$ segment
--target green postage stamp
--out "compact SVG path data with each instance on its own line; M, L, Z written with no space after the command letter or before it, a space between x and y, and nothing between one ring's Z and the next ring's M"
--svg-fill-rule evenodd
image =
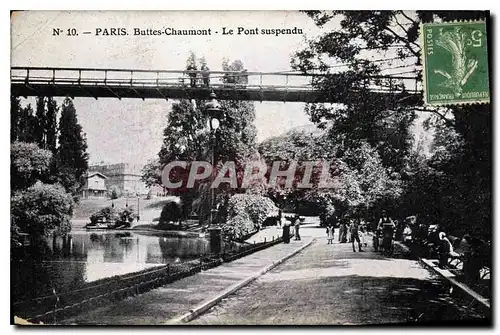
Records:
M486 103L490 102L486 25L484 21L424 23L421 28L421 40L423 60L423 73L424 97L426 105L444 105Z

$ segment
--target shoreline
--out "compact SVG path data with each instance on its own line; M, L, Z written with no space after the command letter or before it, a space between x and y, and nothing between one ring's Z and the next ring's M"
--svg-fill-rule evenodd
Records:
M131 232L144 233L144 232L161 234L165 236L176 237L205 237L205 233L201 232L197 232L178 230L163 230L155 228L145 227L139 227L135 227L125 228L120 229L110 228L98 228L88 229L85 227L76 227L70 232L96 232L100 233L107 232L111 233L122 232Z

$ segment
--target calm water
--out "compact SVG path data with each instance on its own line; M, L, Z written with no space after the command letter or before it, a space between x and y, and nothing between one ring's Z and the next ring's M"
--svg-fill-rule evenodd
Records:
M12 292L14 300L44 295L51 292L53 287L59 292L77 288L89 282L112 276L138 271L163 264L179 262L197 258L201 255L209 252L209 243L206 238L176 237L165 237L161 233L143 232L93 232L82 231L74 232L65 238L59 237L47 239L35 247L28 250L11 262L12 285Z

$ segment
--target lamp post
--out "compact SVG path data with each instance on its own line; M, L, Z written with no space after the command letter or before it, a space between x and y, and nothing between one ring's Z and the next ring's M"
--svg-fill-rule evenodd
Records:
M137 193L137 222L141 221L140 220L140 196L138 192Z
M212 186L215 179L215 160L216 138L216 132L219 127L223 112L214 92L212 91L210 95L210 99L205 106L209 119L208 119L210 130L212 143L211 157L212 175L210 189L210 201L209 205L210 211L209 223L210 241L210 248L212 253L219 254L221 251L222 239L220 227L215 227L214 222L216 209L214 208L215 190Z
M209 125L211 136L212 143L211 158L212 174L211 183L213 184L215 177L215 160L216 138L216 132L220 125L220 120L222 117L222 110L219 103L216 99L216 94L212 91L210 95L210 100L206 103L205 107L209 117ZM210 225L213 226L214 214L213 216L214 209L215 191L211 186L210 205Z

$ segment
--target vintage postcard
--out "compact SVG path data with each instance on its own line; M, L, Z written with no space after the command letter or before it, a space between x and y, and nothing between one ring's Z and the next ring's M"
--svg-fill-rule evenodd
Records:
M470 325L491 327L492 207L492 121L490 59L493 38L489 11L308 11L11 11L10 130L10 222L11 324L20 325L283 325Z

